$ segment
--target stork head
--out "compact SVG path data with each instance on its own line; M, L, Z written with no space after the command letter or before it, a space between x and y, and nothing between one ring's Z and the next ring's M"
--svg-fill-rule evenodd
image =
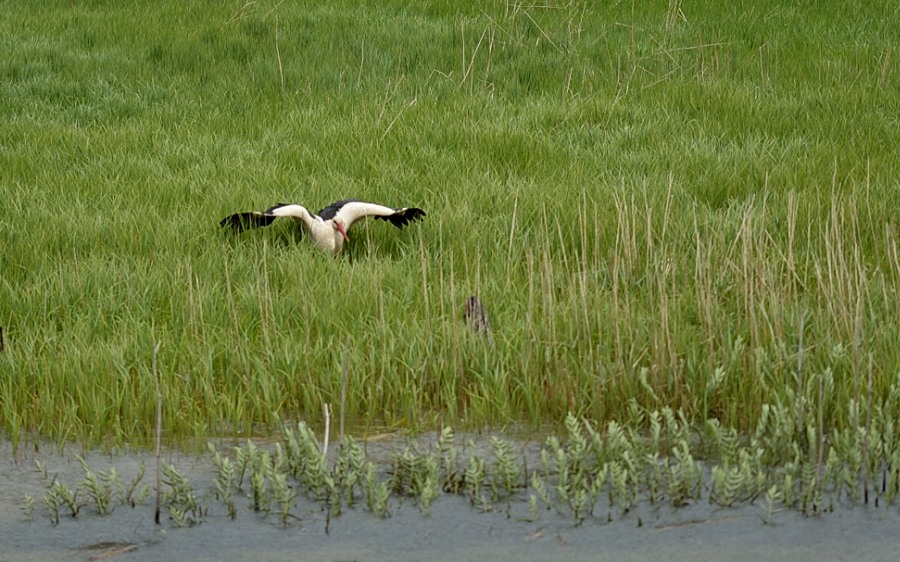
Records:
M333 219L333 225L334 229L342 235L345 240L349 242L349 238L346 232L346 228L342 219Z

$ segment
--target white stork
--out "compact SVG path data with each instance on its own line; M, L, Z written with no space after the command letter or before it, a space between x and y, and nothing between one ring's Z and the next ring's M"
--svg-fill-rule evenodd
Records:
M387 221L400 228L425 216L423 209L408 207L398 209L352 199L338 201L325 207L314 215L301 205L284 203L277 204L262 212L255 211L231 214L220 221L220 227L229 226L237 232L250 228L267 226L280 217L290 217L300 223L309 233L318 247L335 255L341 252L345 241L350 241L347 232L354 223L368 216Z

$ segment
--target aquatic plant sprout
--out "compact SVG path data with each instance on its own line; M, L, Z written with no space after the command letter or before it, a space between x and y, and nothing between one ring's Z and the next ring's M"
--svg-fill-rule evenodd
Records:
M871 466L864 471L857 461L862 444L856 440L847 452L829 444L825 464L819 464L815 455L801 454L788 464L765 456L761 443L780 429L797 427L790 421L772 424L749 440L732 440L733 430L723 430L711 422L704 433L665 447L637 431L621 433L615 423L610 432L569 414L565 434L549 436L529 464L524 442L492 436L481 447L470 438L463 447L448 438L454 433L446 427L436 436L434 446L408 445L396 448L387 459L375 463L351 436L342 440L332 458L313 462L324 472L297 470L287 451L321 451L321 447L298 444L298 439L316 439L306 423L284 427L280 441L264 448L251 442L232 449L229 457L210 443L216 473L208 491L195 489L176 467L165 462L163 503L172 526L183 527L198 523L217 511L232 519L243 513L259 513L285 527L304 524L301 496L325 509L328 523L349 509L365 509L380 519L410 500L426 515L444 496L464 495L476 511L502 510L535 522L546 509L571 517L575 525L625 518L640 504L683 506L692 502L708 501L726 508L762 500L761 523L772 524L777 513L788 508L812 515L833 511L838 505L893 505L897 496L900 456L880 438L869 442ZM43 501L48 519L57 525L61 511L81 517L80 492L92 498L100 516L120 506L141 507L148 494L143 492L134 502L130 493L112 493L119 476L115 468L98 475L82 460L85 479L74 487L55 479L48 482ZM645 412L646 417L660 420L660 432L680 433L667 423L680 423L672 412ZM234 476L236 459L249 459L246 489ZM453 467L450 458L468 457L467 468ZM29 514L40 509L27 497L22 501ZM143 466L128 487L135 490L143 474ZM883 427L873 419L870 437ZM788 446L800 452L796 433ZM711 461L696 461L701 450Z

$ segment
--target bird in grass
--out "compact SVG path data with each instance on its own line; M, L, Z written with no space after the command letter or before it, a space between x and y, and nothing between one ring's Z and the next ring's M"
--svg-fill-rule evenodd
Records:
M236 233L246 229L268 226L279 217L289 217L300 223L309 234L319 248L334 255L339 254L349 237L347 232L358 220L371 216L377 219L388 221L399 228L423 218L426 214L423 210L415 207L394 208L353 199L346 199L330 204L314 214L299 204L281 203L261 212L257 211L236 213L223 218L220 222L221 227L231 227Z

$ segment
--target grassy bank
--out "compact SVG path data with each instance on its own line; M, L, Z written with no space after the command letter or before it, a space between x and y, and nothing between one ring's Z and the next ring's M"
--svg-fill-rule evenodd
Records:
M32 431L55 440L143 442L156 427L151 352L157 341L165 406L163 425L173 439L249 430L277 419L321 420L323 404L340 401L342 355L349 363L345 416L355 422L420 427L560 423L569 411L597 420L626 419L637 409L673 408L698 424L715 417L725 426L752 431L765 403L787 407L801 420L821 414L823 425L840 430L855 426L850 399L892 417L898 413L900 255L896 215L900 101L898 9L888 3L866 7L764 4L751 8L665 3L565 3L539 8L507 3L276 3L202 5L168 2L21 5L5 2L0 29L0 229L0 320L6 344L0 355L0 423L14 443ZM357 227L347 254L334 260L297 239L289 224L233 238L215 226L225 214L291 200L315 208L347 196L426 209L427 221L402 232L380 223ZM493 327L493 346L469 332L462 321L462 302L473 293L484 301Z

